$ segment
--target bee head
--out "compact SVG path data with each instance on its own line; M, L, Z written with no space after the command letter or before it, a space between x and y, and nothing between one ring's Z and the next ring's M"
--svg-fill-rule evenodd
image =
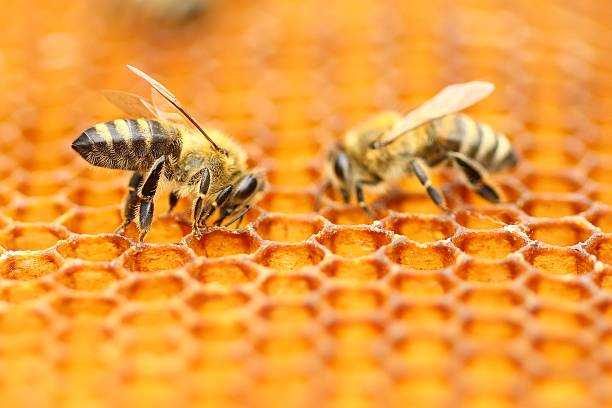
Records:
M345 203L349 202L351 197L352 171L352 164L348 155L342 146L336 145L329 153L328 159L330 167L329 176L335 188L340 192Z

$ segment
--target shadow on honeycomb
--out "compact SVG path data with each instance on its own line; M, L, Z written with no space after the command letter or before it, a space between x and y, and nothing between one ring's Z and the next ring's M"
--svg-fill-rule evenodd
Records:
M605 1L590 1L497 2L480 0L409 2L386 0L212 2L206 13L188 23L167 25L98 13L91 1L50 0L35 6L21 0L4 4L0 19L0 165L0 398L4 406L276 406L417 406L598 406L612 403L612 296L612 157L610 12ZM166 194L157 201L157 215L145 246L135 246L136 229L130 226L125 237L111 234L121 220L121 203L126 192L127 174L91 168L69 150L70 141L86 127L121 115L98 94L104 87L143 93L123 67L130 62L161 78L200 119L233 135L247 150L254 164L267 168L271 186L242 229L210 228L200 240L190 235L189 202L180 202L177 215L166 215ZM354 123L382 109L406 110L429 98L446 83L485 79L498 85L495 93L468 113L510 135L522 158L517 170L498 179L513 203L491 206L470 192L450 171L436 172L434 179L457 209L453 215L441 214L414 180L407 180L385 197L370 197L383 218L372 223L358 207L327 200L319 213L312 211L326 148Z

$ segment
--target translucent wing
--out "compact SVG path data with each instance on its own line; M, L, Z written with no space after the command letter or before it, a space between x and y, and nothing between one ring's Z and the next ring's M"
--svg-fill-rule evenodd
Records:
M401 120L375 144L375 147L379 147L389 144L407 132L430 121L465 109L486 97L494 91L494 85L488 82L480 81L473 81L464 83L451 85L446 87L432 98L409 113Z
M126 92L113 90L103 90L102 93L107 100L127 114L134 118L149 118L158 116L150 101L146 101L146 100L141 96Z
M134 73L149 83L153 88L156 91L166 100L192 124L196 127L196 128L208 141L215 150L220 151L221 150L212 139L196 121L182 106L178 100L167 88L144 72L130 65L126 66Z
M176 112L176 110L170 102L169 102L162 96L153 88L151 90L151 100L152 104L151 108L157 113L159 117L171 122L180 124L197 130L191 123L186 121L180 113Z

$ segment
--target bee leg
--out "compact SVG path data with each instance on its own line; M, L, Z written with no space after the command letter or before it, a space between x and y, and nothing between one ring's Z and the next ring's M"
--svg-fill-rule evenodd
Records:
M503 201L503 195L500 191L489 178L487 175L487 171L478 163L462 154L454 152L448 154L450 156L465 176L473 190L485 199L493 203L498 203Z
M414 159L409 162L410 167L412 171L415 175L422 186L426 189L427 193L433 202L440 208L445 211L448 211L445 200L443 196L440 191L433 186L427 172L426 168L417 160Z
M136 216L136 211L138 203L138 195L137 191L142 180L142 174L138 172L134 172L130 179L128 188L129 188L128 196L127 196L124 207L124 222L116 229L115 234L123 234L128 225L133 221Z
M318 212L320 208L322 199L326 191L330 186L332 182L328 179L326 179L318 188L316 193L314 205L314 212Z
M151 169L147 177L141 187L138 196L140 202L139 205L139 226L140 228L139 241L142 242L149 231L150 231L153 218L154 209L154 205L153 201L162 172L164 163L166 158L163 156L156 160Z
M195 201L193 207L193 219L192 230L194 234L197 238L201 235L200 228L200 220L202 219L204 212L210 210L204 208L204 199L208 193L211 179L210 172L208 168L204 168L200 182L199 187L199 196Z
M215 200L209 208L205 210L201 211L199 218L197 221L197 228L196 235L200 234L199 230L205 223L214 213L217 208L223 208L223 204L227 201L233 189L233 185L228 185L219 192L216 197ZM223 220L228 215L222 215L225 211L224 209L219 217ZM219 224L214 223L218 226Z
M375 219L375 215L369 207L365 201L364 193L363 191L362 182L358 180L355 184L355 191L357 200L360 207L361 207L363 211L367 213L370 218Z
M238 221L237 229L238 228L239 228L243 218L244 218L245 214L250 210L250 205L246 205L244 209L237 215L224 225L224 227L228 227L232 225L234 222Z
M169 193L169 207L167 213L169 216L178 203L180 197L179 196L177 192L173 191Z

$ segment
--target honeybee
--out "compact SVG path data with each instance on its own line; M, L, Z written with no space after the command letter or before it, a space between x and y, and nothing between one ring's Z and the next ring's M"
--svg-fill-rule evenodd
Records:
M374 116L347 132L341 140L329 152L327 163L327 179L321 187L324 192L331 185L340 193L345 203L349 203L354 192L358 203L371 217L375 216L364 201L364 188L384 188L405 175L414 174L433 202L443 210L448 211L444 197L432 184L428 175L428 168L451 163L462 173L473 190L488 201L498 203L504 199L502 193L489 177L488 172L496 172L512 168L517 162L516 152L506 136L486 125L458 112L474 104L489 95L495 89L493 84L480 80L448 86L422 105L404 115L394 112L384 112Z
M228 226L238 221L238 226L266 184L265 174L260 170L247 168L247 154L235 141L218 130L210 129L204 130L186 110L171 92L150 76L136 68L128 65L131 71L149 83L151 87L151 101L133 94L117 91L104 91L106 98L129 115L132 119L120 119L98 124L84 131L72 144L72 148L90 164L103 168L129 170L133 171L129 184L129 191L124 207L124 221L115 231L121 235L138 214L139 241L143 241L151 227L154 210L153 199L160 183L170 188L170 213L182 196L194 197L192 229L195 236L199 237L206 226L205 222L219 209L215 225L222 225L225 220L231 218L223 225Z

